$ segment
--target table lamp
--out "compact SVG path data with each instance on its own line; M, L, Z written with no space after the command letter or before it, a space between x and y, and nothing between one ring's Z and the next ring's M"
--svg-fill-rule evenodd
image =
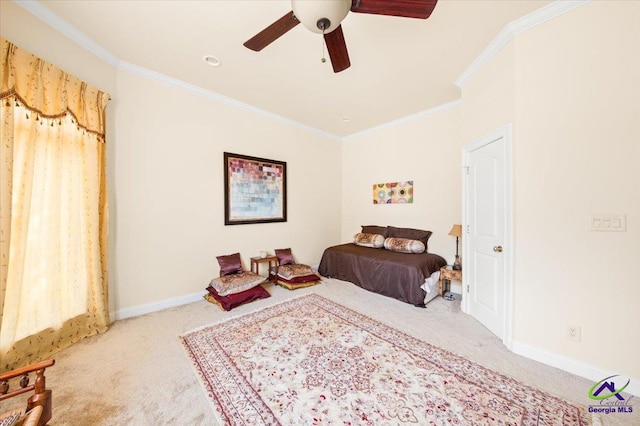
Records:
M460 224L454 224L449 233L449 235L457 237L456 238L456 251L455 260L453 265L453 269L456 270L461 270L461 265L459 253L458 249L459 247L459 239L462 235L462 228Z

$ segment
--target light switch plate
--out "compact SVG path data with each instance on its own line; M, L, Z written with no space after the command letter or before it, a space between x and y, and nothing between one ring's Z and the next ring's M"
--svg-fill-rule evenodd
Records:
M589 219L589 230L592 231L619 232L626 232L626 215L598 214L592 214Z

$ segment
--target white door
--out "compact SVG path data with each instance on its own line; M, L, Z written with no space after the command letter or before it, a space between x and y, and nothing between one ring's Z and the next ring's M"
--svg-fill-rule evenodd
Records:
M507 303L509 299L506 284L506 267L509 259L506 253L510 248L507 242L507 214L510 210L507 203L510 174L506 166L507 154L507 141L509 126L476 142L465 150L466 169L465 184L465 219L466 231L464 236L466 260L463 260L464 285L467 291L463 293L467 300L466 311L504 341L508 341Z

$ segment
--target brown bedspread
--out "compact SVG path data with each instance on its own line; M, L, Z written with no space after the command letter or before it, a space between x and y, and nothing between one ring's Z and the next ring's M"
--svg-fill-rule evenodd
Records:
M328 247L324 252L317 272L324 276L351 282L365 289L419 306L424 306L425 291L419 288L431 274L446 265L446 261L439 255L429 253L413 254L393 252L385 249L377 249L359 246L351 243Z

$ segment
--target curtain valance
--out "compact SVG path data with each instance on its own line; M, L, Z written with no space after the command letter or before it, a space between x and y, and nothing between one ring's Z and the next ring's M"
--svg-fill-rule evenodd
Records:
M0 38L2 65L0 69L0 99L5 102L13 96L27 108L46 118L56 118L64 116L68 112L72 114L80 127L104 137L105 133L105 116L104 112L109 99L109 95L69 74L52 64L39 58L32 54L19 48L4 38Z

